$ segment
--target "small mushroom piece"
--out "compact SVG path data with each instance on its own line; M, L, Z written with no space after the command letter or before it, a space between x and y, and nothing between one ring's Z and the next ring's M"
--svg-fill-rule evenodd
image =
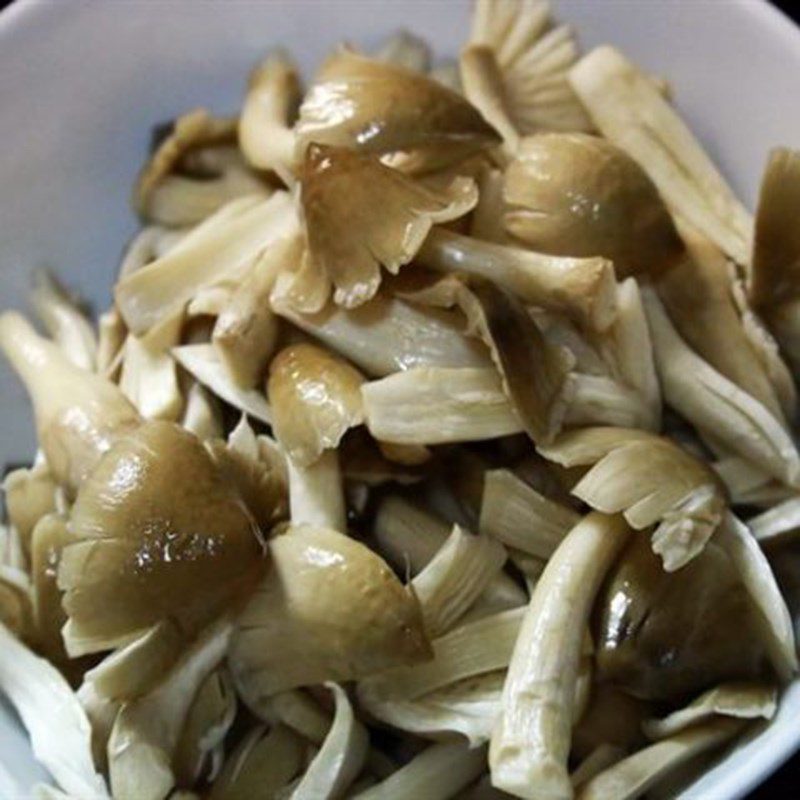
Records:
M58 500L58 487L50 470L46 463L38 463L29 468L19 468L7 473L2 482L2 489L5 500L6 515L9 522L15 529L20 538L24 548L29 551L33 531L38 521L46 515L57 510Z
M55 342L62 348L69 359L79 367L90 370L95 369L98 352L97 338L85 311L80 306L48 272L38 270L34 275L34 288L31 294L31 301L37 315Z
M402 585L382 559L365 546L343 534L330 530L308 526L291 526L287 532L271 540L269 546L272 565L239 619L230 654L231 668L240 693L249 706L259 707L259 699L286 689L316 684L328 680L344 681L359 678L397 664L416 663L430 657L430 646L425 636L419 604L411 591Z
M59 587L65 591L63 606L70 619L65 636L71 655L107 649L168 618L189 639L218 615L244 601L261 576L265 565L255 523L234 487L226 481L199 439L170 422L152 421L127 434L120 436L81 487L71 512L70 529L77 540L63 549L58 576Z
M745 265L749 262L752 219L686 125L648 77L618 51L602 45L583 57L570 71L569 78L572 87L588 111L594 123L605 137L628 153L647 172L672 211L698 229L738 264Z
M414 257L434 224L451 221L469 212L478 200L474 182L467 178L456 178L442 190L433 190L382 164L376 156L355 153L346 149L312 144L306 152L301 179L301 198L308 234L309 253L319 273L326 276L335 286L334 303L350 308L360 305L373 297L379 286L381 265L394 274Z
M752 679L761 673L765 665L765 652L758 615L730 559L713 540L707 544L703 552L683 568L673 573L665 572L643 536L634 536L608 579L598 600L595 621L597 680L612 682L626 692L645 699L682 701L723 681Z
M464 98L433 80L407 69L364 57L343 49L336 53L323 65L316 82L308 92L301 106L296 131L301 155L312 142L380 154L419 151L434 155L438 164L454 162L497 142L496 133Z
M545 0L479 0L475 5L470 36L470 45L485 48L493 54L497 64L504 104L518 133L524 135L543 130L577 131L590 129L592 124L568 81L568 71L578 59L578 49L573 32L568 26L555 24L551 14L550 3Z
M551 445L540 449L543 455L566 467L594 465L570 491L593 508L609 513L622 512L631 526L639 531L658 524L651 537L653 551L662 557L664 569L670 572L682 567L701 552L721 521L725 506L725 495L719 478L705 463L686 452L671 440L648 433L609 428L584 428L563 434Z
M517 155L505 171L504 195L509 208L505 215L505 225L508 232L535 250L553 255L581 257L602 256L613 261L617 278L622 279L630 275L656 277L672 266L685 250L674 224L654 184L643 169L625 152L607 140L581 133L542 133L522 139Z
M133 200L134 209L144 218L169 226L183 226L198 223L231 200L249 194L267 195L271 189L255 173L251 172L235 147L237 119L212 117L205 109L196 109L177 118L169 131L140 173L134 189Z
M138 413L116 386L104 378L75 366L55 344L39 336L22 316L14 311L0 315L0 347L24 383L33 404L39 442L55 479L72 491L76 491L118 435L138 425L140 421Z
M548 442L560 430L574 395L574 379L570 375L575 361L565 349L546 340L539 327L519 299L488 281L477 281L469 288L454 276L447 276L420 290L399 293L415 302L448 307L457 306L466 315L467 333L479 337L488 347L506 395L529 436L535 441Z
M285 348L271 361L268 385L268 395L273 411L273 426L276 437L292 460L300 466L308 466L318 459L324 450L336 448L347 430L364 422L364 412L361 397L361 387L365 379L357 370L344 360L315 345L309 344L296 344Z
M253 389L259 382L276 345L279 332L279 319L270 306L270 295L278 275L285 269L290 269L299 262L302 252L302 238L298 235L280 240L265 250L257 259L248 273L235 289L219 313L212 335L212 342L233 381L243 389Z
M297 224L294 206L288 194L282 191L274 193L269 199L251 195L231 201L195 228L176 246L160 257L121 279L115 287L116 303L127 325L134 334L141 335L181 311L200 290L224 280L235 280L242 276L266 247L294 231Z
M287 186L293 182L291 175L294 158L295 138L292 129L301 97L301 84L296 68L284 52L275 52L268 57L252 71L248 83L247 92L238 125L238 139L243 154L249 163L258 169L271 170L277 173Z

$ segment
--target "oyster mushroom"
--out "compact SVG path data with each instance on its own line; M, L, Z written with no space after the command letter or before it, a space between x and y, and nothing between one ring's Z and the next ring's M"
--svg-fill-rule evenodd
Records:
M294 122L301 97L301 85L295 66L282 51L271 55L251 72L247 92L238 125L238 140L243 154L249 163L256 168L275 171L288 186L294 181L291 174L294 159L295 139L291 127Z
M396 664L415 663L430 657L430 646L425 637L419 605L413 594L400 583L382 559L360 543L339 532L303 525L290 527L286 533L271 540L269 547L272 566L239 619L230 654L231 669L243 699L254 708L259 707L259 699L283 690L330 680L343 681L361 677Z
M458 177L441 190L433 190L382 164L376 156L355 153L343 148L313 144L307 149L301 177L301 198L308 234L309 255L318 274L327 278L335 286L334 303L350 308L360 305L373 297L379 286L381 265L395 275L401 266L411 261L434 224L453 220L469 212L477 201L477 193L473 180Z
M542 133L522 139L516 156L507 167L504 178L504 195L508 208L504 218L507 231L537 251L554 255L582 257L603 256L613 261L617 277L621 279L631 275L657 276L673 265L684 249L673 222L652 181L632 158L607 140L581 133Z
M732 562L714 541L708 543L702 553L676 573L665 573L643 537L635 535L611 573L598 599L595 624L596 658L599 679L609 681L637 697L659 700L681 700L728 680L744 680L757 677L765 667L765 654L758 616Z
M144 422L115 386L99 376L73 366L56 346L38 336L21 316L11 312L0 317L0 343L24 381L34 404L41 444L55 478L77 494L68 519L73 541L64 547L58 570L58 585L65 593L63 604L69 619L64 633L67 649L71 656L108 649L126 642L168 619L188 638L251 590L264 568L256 525L236 490L223 476L198 438L170 422Z
M461 96L437 82L411 70L364 57L343 49L331 57L324 65L302 104L295 130L301 155L312 142L380 154L421 151L424 163L429 167L454 162L497 142L497 135L476 110Z

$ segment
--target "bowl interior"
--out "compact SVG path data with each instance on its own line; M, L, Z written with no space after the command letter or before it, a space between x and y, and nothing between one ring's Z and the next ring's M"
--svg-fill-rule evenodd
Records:
M430 41L441 58L455 56L468 28L469 5L461 0L326 0L273 0L269 2L164 0L157 3L17 3L0 16L0 180L3 190L0 202L0 307L25 307L31 271L46 265L101 310L108 303L111 282L124 243L136 228L127 202L132 182L145 154L152 126L199 105L224 114L238 108L249 68L272 47L285 46L309 74L333 44L345 40L368 49L395 30L405 27ZM561 18L575 25L585 46L611 41L649 70L670 80L679 108L750 206L769 147L800 142L800 104L796 103L796 77L800 72L800 32L768 4L753 0L702 0L654 3L626 0L563 0L555 4ZM788 690L775 724L709 771L684 797L721 799L739 797L778 765L800 743L800 686ZM0 464L28 462L33 452L34 438L27 400L5 364L0 364L0 406L5 411L0 440ZM20 787L28 787L43 776L12 713L0 703L0 763Z

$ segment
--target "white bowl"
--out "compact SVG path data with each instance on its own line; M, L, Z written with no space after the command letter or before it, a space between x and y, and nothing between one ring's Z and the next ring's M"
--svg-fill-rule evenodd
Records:
M24 307L31 269L46 264L99 307L107 305L114 269L124 242L136 226L127 201L132 181L146 151L152 125L200 104L222 113L238 107L249 68L272 46L285 45L309 72L333 44L346 39L365 46L375 45L384 35L403 26L427 38L441 55L455 56L466 34L469 4L420 0L272 0L268 2L204 0L34 2L19 0L0 16L0 305ZM797 77L800 73L800 31L762 0L708 0L649 2L645 0L564 0L556 4L560 17L575 24L586 46L612 41L649 70L670 79L678 105L745 200L751 205L767 152L774 144L800 144L800 106L797 102ZM718 800L742 797L800 746L800 684L786 691L777 719L756 739L738 747L682 796ZM1 463L29 461L34 441L28 401L5 365L0 365ZM33 760L24 732L11 712L0 705L0 764L22 788L45 777Z

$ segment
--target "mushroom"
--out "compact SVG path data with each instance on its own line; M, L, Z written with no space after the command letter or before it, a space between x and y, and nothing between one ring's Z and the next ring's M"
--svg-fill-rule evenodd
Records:
M230 652L230 662L236 684L245 702L257 709L259 699L283 690L330 680L342 681L358 678L397 664L415 663L430 656L417 598L400 583L382 559L359 542L332 530L303 525L290 527L287 532L271 540L269 547L272 565L240 617Z
M464 98L433 80L407 69L364 57L343 49L332 56L324 65L301 105L296 131L300 155L313 142L379 154L421 152L423 165L428 168L454 162L495 143L497 138L493 130Z
M347 430L362 423L364 419L360 389L365 380L357 370L345 361L312 344L296 344L283 349L272 360L269 371L268 394L273 410L273 427L275 435L290 459L300 466L309 466L317 460L324 450L335 450Z
M544 130L578 131L591 129L591 122L568 81L568 72L578 58L578 50L573 31L567 25L556 25L551 15L550 4L544 0L480 0L475 4L469 41L471 49L477 47L492 53L498 80L494 81L494 91L501 96L509 118L520 136Z
M301 314L288 305L272 302L276 312L319 341L348 359L368 375L383 377L395 372L418 366L441 367L489 367L491 362L485 346L463 334L463 320L459 312L430 308L423 308L380 290L369 302L352 310L331 304L316 314Z
M701 552L722 519L726 499L719 478L704 462L694 457L670 440L644 431L599 427L574 430L563 434L550 445L538 449L546 457L565 467L593 465L572 488L571 493L598 510L608 513L622 512L631 527L641 530L658 523L651 536L653 551L662 557L664 569L669 572L679 569Z
M522 798L571 798L572 790L567 772L576 690L584 632L596 596L603 580L629 535L623 519L592 512L578 523L566 536L548 563L534 591L515 645L504 687L501 714L491 738L489 760L493 786Z
M233 199L250 194L269 195L269 186L249 170L238 152L231 145L235 142L237 119L214 118L204 109L197 109L179 117L142 170L137 180L133 196L134 207L142 217L170 226L182 226L199 222Z
M251 195L231 201L194 229L177 245L161 257L121 279L116 285L115 294L117 305L127 325L134 334L141 335L181 311L199 290L222 280L238 279L251 267L254 260L267 246L292 232L296 223L294 207L287 193L278 191L267 200Z
M414 257L434 224L451 221L469 212L477 201L477 191L471 179L458 177L440 190L431 189L382 164L376 156L355 153L343 148L312 144L307 149L301 177L301 200L307 226L309 254L317 273L331 281L335 287L334 302L349 308L360 305L373 297L379 286L381 265L394 274Z
M81 486L70 515L70 529L77 540L63 549L58 576L59 587L65 591L63 604L69 618L65 639L72 655L106 649L166 619L177 625L178 633L189 639L218 615L244 601L262 575L264 565L255 522L234 487L225 480L211 456L196 437L170 422L152 421L118 437Z
M697 229L740 265L748 264L752 220L689 129L651 80L614 48L605 45L595 49L581 59L569 72L570 83L597 127L605 137L628 153L649 175L673 212Z
M255 168L275 171L288 187L293 184L292 169L294 160L295 138L292 129L301 98L301 84L295 66L285 53L280 51L270 55L250 73L247 92L238 125L238 141L245 159Z
M523 139L516 155L504 173L504 195L508 208L504 217L507 231L537 251L554 255L580 257L602 256L613 261L617 277L621 279L631 275L656 277L671 267L684 249L671 218L650 178L634 160L611 142L584 133L541 133Z
M732 562L713 540L707 544L703 552L681 569L672 573L665 572L642 536L634 536L612 572L598 600L595 624L596 662L599 680L609 681L637 697L659 700L680 700L729 680L744 680L759 676L765 666L765 653L757 614Z
M39 442L54 478L72 492L76 491L120 433L131 430L140 423L140 416L116 386L99 376L86 371L72 364L57 346L37 335L27 321L16 312L6 312L0 318L0 346L27 388L33 404Z

